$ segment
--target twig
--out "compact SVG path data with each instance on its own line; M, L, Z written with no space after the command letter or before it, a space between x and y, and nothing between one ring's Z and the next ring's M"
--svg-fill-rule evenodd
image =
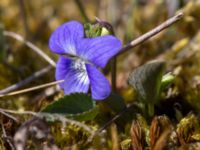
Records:
M82 123L75 120L69 119L62 115L58 114L43 113L38 113L37 116L39 117L43 117L47 118L49 117L55 119L53 120L58 120L64 122L65 122L76 125L82 128L88 132L92 135L95 133L93 129L92 129L86 125Z
M37 113L30 111L18 111L6 109L0 108L0 111L7 112L5 113L19 114L26 114L36 116Z
M95 136L101 132L105 129L111 124L115 121L120 117L132 107L137 105L135 104L137 103L133 103L131 104L123 110L110 120L106 123L93 134L93 136L91 136L88 140L88 142L91 142Z
M4 31L3 34L6 36L11 37L25 44L34 51L40 56L45 59L48 63L54 67L56 66L56 63L47 55L39 48L32 43L26 40L20 35L13 32L8 31Z
M61 122L66 124L67 123L73 124L79 127L80 127L89 133L90 133L90 137L89 135L87 142L86 140L86 143L90 143L93 139L98 133L88 126L82 123L75 120L69 119L62 115L56 114L43 113L39 113L38 116L39 117L43 117L47 119L49 117L54 118L52 119L57 120L61 121ZM72 146L68 147L71 149L70 147ZM78 142L77 144L79 144Z
M0 90L0 94L5 94L9 92L13 91L20 88L25 85L36 79L49 72L50 69L51 71L52 67L53 66L48 66L36 72L32 75L21 81L6 88L2 90Z
M16 122L19 122L18 119L11 115L5 112L0 109L0 113L8 117L9 118L10 118Z
M105 124L95 132L97 133L101 132L105 129L111 124L115 121L120 117L132 107L136 105L137 104L133 103L131 104L119 113Z
M16 150L15 149L12 143L8 137L5 130L2 120L1 119L1 123L0 121L3 135L3 139L4 137L5 139L9 145L12 150Z
M152 37L160 32L165 29L172 25L178 21L183 17L183 13L181 12L179 13L173 17L169 19L160 25L153 29L143 35L132 41L124 47L122 48L118 54L116 54L116 56L120 55L130 49L142 43Z
M65 122L76 125L82 128L87 131L92 135L94 134L94 130L89 127L86 125L82 123L75 120L69 119L64 116L58 114L42 113L39 112L39 113L34 112L30 111L17 111L6 109L4 109L0 108L0 110L8 113L23 115L28 114L26 115L31 115L41 118L53 118L54 120L58 120L64 122Z
M79 9L81 14L86 22L89 22L89 18L87 16L84 8L80 0L75 0L75 2L77 5Z
M17 91L12 92L7 94L0 94L0 97L10 96L19 94L28 92L36 90L47 87L59 84L60 83L64 82L64 80L60 80L52 82L45 84L44 84L37 86L25 89Z

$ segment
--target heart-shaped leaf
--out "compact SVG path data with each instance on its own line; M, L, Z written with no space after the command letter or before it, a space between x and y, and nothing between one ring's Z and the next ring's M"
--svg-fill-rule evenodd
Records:
M128 80L129 84L133 86L140 99L146 101L144 102L152 103L156 103L156 101L160 93L161 81L164 72L165 66L165 62L157 61L153 61L155 62L151 62L137 68L131 73Z
M96 106L95 101L92 100L91 97L85 94L81 93L73 93L75 94L68 95L47 106L47 107L42 110L42 112L49 113L65 115L67 117L68 117L81 121L91 120L95 118L98 112L98 108Z

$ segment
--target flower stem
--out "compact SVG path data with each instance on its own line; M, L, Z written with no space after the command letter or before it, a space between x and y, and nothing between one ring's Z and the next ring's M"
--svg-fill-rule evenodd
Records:
M116 90L116 75L117 63L117 59L115 56L113 59L112 57L111 66L111 79L112 89L114 93Z
M83 5L80 0L75 0L75 2L77 5L79 9L81 14L86 22L89 22L89 18L87 16L84 8Z
M27 39L30 33L29 27L28 24L26 11L25 6L25 1L23 0L18 0L19 8L22 19L22 20L24 27L26 35L26 37Z
M150 103L148 105L147 103L148 111L148 115L150 118L153 117L154 113L154 104Z

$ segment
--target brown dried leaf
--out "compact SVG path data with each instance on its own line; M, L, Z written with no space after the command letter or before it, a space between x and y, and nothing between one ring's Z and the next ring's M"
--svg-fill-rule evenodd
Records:
M150 145L151 149L158 150L162 150L166 145L169 138L170 134L172 130L172 126L170 120L169 121L168 117L164 116L155 116L151 124L150 131Z
M140 124L138 121L133 121L132 126L130 131L131 135L132 142L132 146L134 150L144 150L144 147L146 143L145 142L145 133Z

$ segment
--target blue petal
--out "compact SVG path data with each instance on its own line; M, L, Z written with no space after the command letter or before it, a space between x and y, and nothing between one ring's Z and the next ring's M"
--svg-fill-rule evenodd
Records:
M69 69L72 64L72 61L69 59L64 57L60 57L57 63L55 76L56 80L61 80L65 79L65 77ZM59 84L62 89L64 89L64 83L61 83Z
M87 64L86 66L88 73L88 74L90 81L92 97L95 100L102 100L106 98L110 95L111 91L110 85L108 81L104 75L95 67L89 64Z
M72 21L65 23L58 27L52 34L49 41L49 46L52 52L63 55L63 54L67 54L76 55L76 44L79 39L84 37L84 29L81 23L80 23L76 21Z
M65 76L64 87L64 91L66 95L77 92L80 93L87 93L89 89L89 85L90 83L87 72L86 67L84 62L76 61L72 61L71 66L68 68L66 67L67 72Z
M104 68L111 57L118 53L121 47L121 43L116 37L109 35L105 35L107 36L102 36L94 38L90 38L84 39L79 42L77 46L77 52L80 57L91 62L95 65L99 67Z

